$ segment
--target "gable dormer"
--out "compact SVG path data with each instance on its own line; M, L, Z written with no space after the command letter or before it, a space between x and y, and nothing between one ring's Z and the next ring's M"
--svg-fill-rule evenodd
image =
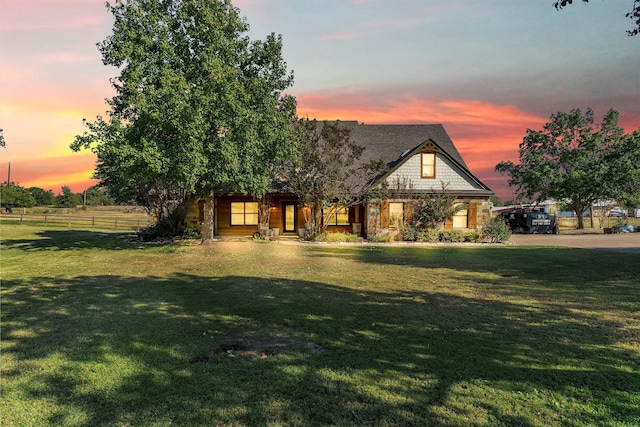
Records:
M436 159L438 154L443 154L442 150L435 146L432 141L428 141L419 152L420 158L420 179L436 179L437 175L437 163Z

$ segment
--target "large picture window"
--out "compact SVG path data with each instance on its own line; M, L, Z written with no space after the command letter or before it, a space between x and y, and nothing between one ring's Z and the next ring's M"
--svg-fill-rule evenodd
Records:
M421 178L435 178L436 174L436 153L421 153Z
M324 218L324 223L328 225L349 225L349 208L339 208L331 207L325 211Z
M231 225L258 225L258 202L231 202Z

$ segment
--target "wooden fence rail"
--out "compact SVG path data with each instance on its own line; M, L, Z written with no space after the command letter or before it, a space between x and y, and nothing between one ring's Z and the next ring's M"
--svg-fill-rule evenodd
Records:
M58 215L54 214L27 214L21 213L19 214L4 214L1 216L2 220L10 220L19 222L21 224L27 223L40 224L47 226L65 226L69 228L91 228L121 230L130 230L138 232L151 223L149 219L114 217L90 216Z

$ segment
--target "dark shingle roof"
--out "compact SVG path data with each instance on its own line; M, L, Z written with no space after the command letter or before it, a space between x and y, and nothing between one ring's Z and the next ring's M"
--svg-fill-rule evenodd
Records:
M375 179L382 179L386 177L409 158L409 153L426 144L432 143L444 153L453 163L457 165L464 174L478 185L477 190L466 190L465 193L486 196L494 193L486 185L473 175L444 128L442 124L360 124L356 121L337 121L331 123L336 123L341 127L350 128L350 138L365 149L357 164L364 165L372 161L382 160L388 167L387 173L381 175Z
M441 124L421 124L395 125L375 124L371 125L359 124L355 121L339 121L339 125L351 129L351 139L366 148L360 160L364 163L379 159L390 165L396 163L407 150L411 150L430 140L434 143L468 172L468 167Z

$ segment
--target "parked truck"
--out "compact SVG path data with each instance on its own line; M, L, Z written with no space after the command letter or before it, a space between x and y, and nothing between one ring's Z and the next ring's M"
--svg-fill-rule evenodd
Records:
M538 211L521 208L518 208L507 211L500 212L501 217L510 228L513 233L549 234L558 234L559 232L555 216L550 214Z

